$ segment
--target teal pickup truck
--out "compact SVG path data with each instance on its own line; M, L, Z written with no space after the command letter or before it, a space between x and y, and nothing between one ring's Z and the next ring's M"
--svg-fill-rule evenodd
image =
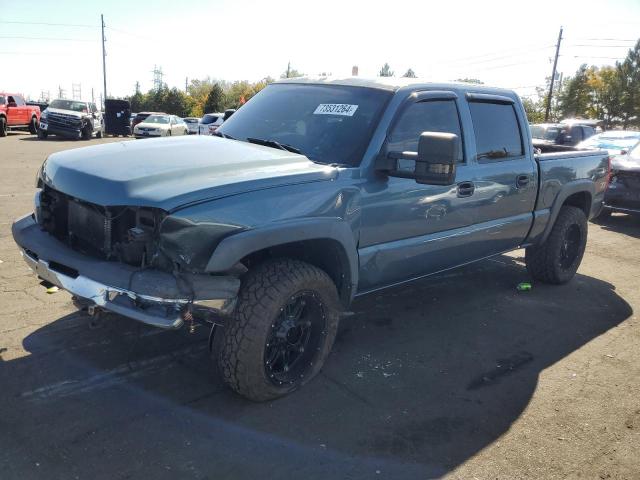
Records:
M212 355L228 385L243 396L259 401L276 398L294 390L317 375L332 347L340 318L356 297L519 248L526 248L526 267L535 280L558 284L571 281L581 261L587 239L587 220L600 212L609 174L609 157L605 151L575 151L535 154L523 106L513 91L462 84L430 84L411 79L287 79L268 86L241 108L211 136L154 139L147 142L119 142L51 154L39 171L34 212L14 222L13 235L26 261L40 278L71 292L78 306L94 314L108 310L160 328L177 328L198 321L211 323Z

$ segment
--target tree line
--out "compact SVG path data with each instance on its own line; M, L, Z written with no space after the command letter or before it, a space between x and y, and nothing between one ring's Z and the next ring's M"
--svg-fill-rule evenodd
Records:
M128 98L131 104L131 112L150 111L164 112L182 117L201 117L206 113L222 112L229 108L238 108L267 85L273 82L273 78L267 77L257 82L241 81L230 82L215 80L208 78L201 80L192 80L187 87L186 91L176 88L170 88L165 84L158 88L150 90L146 93L138 91Z

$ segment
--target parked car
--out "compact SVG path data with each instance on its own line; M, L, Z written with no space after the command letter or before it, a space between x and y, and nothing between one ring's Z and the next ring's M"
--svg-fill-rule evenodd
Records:
M640 131L620 130L610 130L594 136L578 144L576 148L587 149L591 149L595 148L607 150L612 155L626 155L640 140Z
M16 128L28 128L29 132L33 134L37 133L39 123L41 114L39 107L35 105L27 105L22 95L0 92L0 137L4 137L9 129Z
M174 115L155 114L149 116L141 123L137 124L134 128L134 134L136 138L156 137L160 137L176 135L187 135L188 131L186 123L180 118Z
M587 220L601 211L610 159L606 151L575 151L534 155L523 106L515 92L475 85L423 83L416 79L285 79L268 86L244 105L210 137L181 138L162 145L139 142L57 152L49 156L38 175L35 211L15 221L11 231L27 263L42 279L72 292L78 305L93 314L105 309L157 327L173 329L199 321L212 323L211 343L222 377L233 390L255 401L269 400L292 392L318 374L333 344L340 318L354 298L524 246L527 269L535 280L559 285L572 280L581 261L587 240Z
M166 115L166 113L162 112L140 112L138 113L137 113L132 121L132 131L135 127L135 126L142 122L151 115Z
M75 100L57 99L51 102L47 109L42 112L38 132L38 138L42 140L47 138L49 134L75 139L81 138L85 140L91 139L94 134L97 138L101 138L104 132L104 125L102 113L98 111L95 103Z
M640 215L640 142L631 148L627 153L613 157L611 163L611 169L609 187L606 192L604 202L604 207L598 219L602 219L610 216L612 212L617 212Z
M199 132L199 120L201 119L194 117L187 117L183 119L187 126L189 135L190 134L198 134Z
M572 120L561 123L547 123L530 125L531 134L533 138L533 143L535 147L555 145L564 146L574 146L586 139L594 135L596 131L597 122L593 121Z
M211 135L223 124L224 120L224 113L210 113L204 115L200 120L198 127L198 133L201 135Z

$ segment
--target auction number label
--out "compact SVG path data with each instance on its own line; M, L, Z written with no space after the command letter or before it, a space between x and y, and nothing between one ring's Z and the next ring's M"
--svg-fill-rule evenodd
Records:
M313 113L316 115L334 115L349 116L353 116L357 109L359 105L341 104L320 104Z

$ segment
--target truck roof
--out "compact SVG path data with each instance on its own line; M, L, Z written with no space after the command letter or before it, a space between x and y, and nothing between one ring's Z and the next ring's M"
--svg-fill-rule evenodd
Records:
M419 78L375 77L371 78L363 77L341 77L328 76L324 77L305 77L287 78L276 81L275 83L287 83L329 85L351 86L377 89L391 91L396 91L403 88L423 88L462 89L493 94L506 94L515 95L514 91L508 89L493 87L471 83L457 82L432 82Z

